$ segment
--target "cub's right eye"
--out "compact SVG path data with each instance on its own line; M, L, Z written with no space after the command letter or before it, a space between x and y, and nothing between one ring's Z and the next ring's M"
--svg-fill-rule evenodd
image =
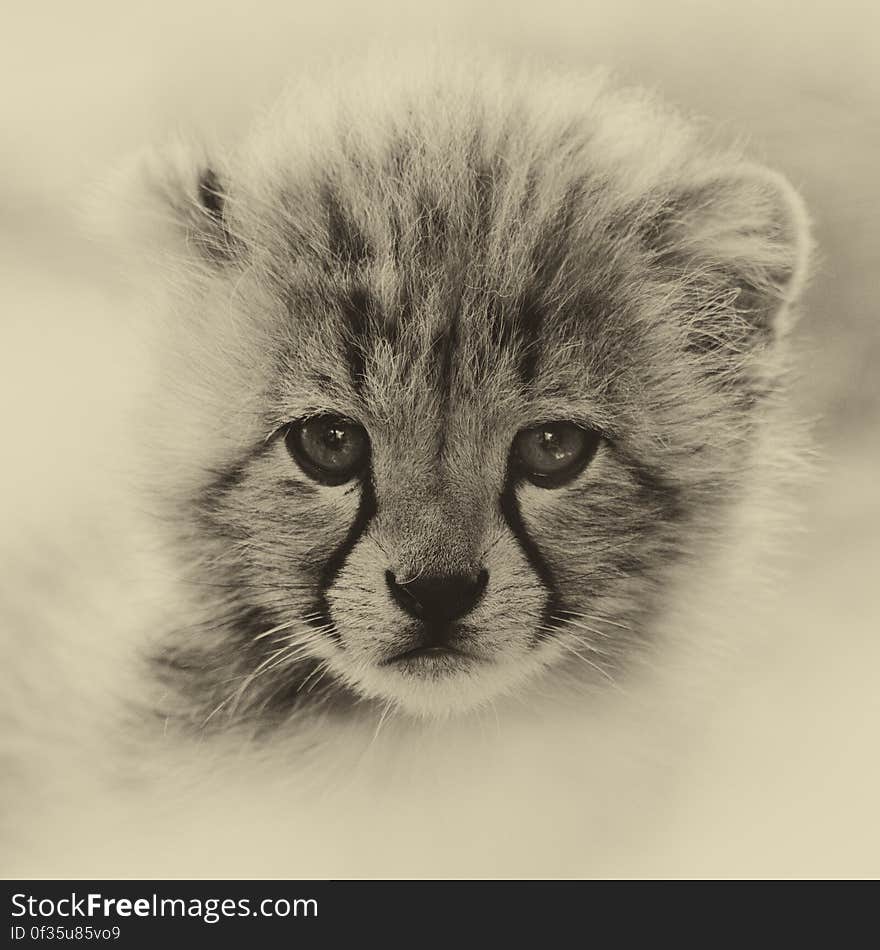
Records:
M602 437L598 431L567 421L551 421L519 431L514 440L512 449L513 463L518 472L539 487L555 488L570 482L580 474L596 453Z
M358 476L365 470L369 460L370 448L369 438L364 428L352 420L333 414L326 414L308 418L290 425L285 435L285 444L289 453L306 475L325 485L340 485Z

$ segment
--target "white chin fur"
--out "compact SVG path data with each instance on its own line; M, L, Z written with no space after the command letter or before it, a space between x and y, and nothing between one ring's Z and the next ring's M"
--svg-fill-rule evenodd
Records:
M548 661L546 647L537 653L517 660L505 659L499 661L482 659L459 660L430 663L381 665L377 663L359 665L356 669L337 670L341 677L355 692L386 705L389 712L400 712L422 719L445 719L491 706L494 701L521 689L531 680L537 677Z

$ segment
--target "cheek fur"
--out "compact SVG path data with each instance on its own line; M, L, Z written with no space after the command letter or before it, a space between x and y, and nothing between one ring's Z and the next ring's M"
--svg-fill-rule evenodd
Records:
M666 566L678 555L679 540L685 537L686 522L677 492L665 484L651 485L635 471L617 461L612 453L604 449L593 465L574 485L550 491L528 486L521 490L522 520L552 572L557 592L554 623L577 609L585 609L592 604L598 611L601 599L613 604L617 614L631 601L630 610L642 609L645 591L650 589L655 568Z

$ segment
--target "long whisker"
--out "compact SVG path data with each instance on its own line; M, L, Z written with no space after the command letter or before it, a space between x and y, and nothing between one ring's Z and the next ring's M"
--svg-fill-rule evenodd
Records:
M315 667L299 684L297 688L297 692L302 691L312 681L306 692L310 693L311 691L329 670L329 667L326 660L321 660Z
M610 673L598 664L586 657L571 645L563 640L560 640L559 643L561 647L576 657L580 659L586 664L608 680L612 685L617 686L617 683Z
M253 638L252 642L256 642L274 634L282 630L288 629L301 621L297 618L294 620L285 622L274 627L264 632Z
M262 675L286 663L294 663L310 653L314 641L320 637L319 631L310 632L303 637L292 636L284 639L291 641L271 653L252 671L244 679L235 691L214 708L202 723L202 728L219 712L232 702L230 713L234 713L239 707L244 693ZM259 639L295 625L300 620L296 619L271 629L255 639Z
M589 650L590 652L609 659L613 659L614 654L597 646L596 644L585 638L579 636L571 630L565 630L567 636L574 637L577 643ZM559 633L559 628L550 628L542 627L541 630L550 633Z
M559 628L539 627L539 630L556 634L555 641L562 649L573 655L599 673L613 685L617 688L620 688L613 676L604 667L585 656L567 639L561 636ZM590 651L611 659L611 655L581 638L575 637L578 645Z
M613 638L604 633L600 630L596 630L588 625L571 619L560 618L558 622L566 627L566 633L572 634L572 627L576 630L581 630L599 637L601 642L608 646L612 646L617 642L617 638ZM598 647L594 641L594 637L584 637L573 634L579 642L589 646L592 651L596 653L600 653L604 656L612 656L609 652Z
M599 637L605 639L614 639L613 635L599 630L589 625L569 617L560 617L556 619L560 622L594 634Z
M632 632L633 626L603 616L576 611L563 611L564 615L585 619L593 622L606 624Z
M392 697L385 705L381 714L372 738L369 744L368 749L372 748L378 738L383 725L390 711L395 704L395 701Z
M326 634L333 629L333 625L326 625L307 631L298 631L276 638L275 642L280 643L289 642L293 642L305 644L307 643L312 644L326 641Z

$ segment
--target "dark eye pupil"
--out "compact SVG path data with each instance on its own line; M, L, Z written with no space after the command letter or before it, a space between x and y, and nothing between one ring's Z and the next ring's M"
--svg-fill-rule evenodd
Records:
M540 444L543 451L555 459L560 460L567 456L569 453L562 444L558 434L552 431L543 431L540 437Z
M525 429L518 434L514 442L514 455L517 469L533 482L544 487L556 487L570 481L580 473L595 453L601 437L597 431L569 422L559 422Z
M324 436L324 440L328 447L332 449L339 449L345 440L346 430L338 425L334 425L325 429Z
M307 419L290 427L285 438L287 449L306 474L325 484L340 484L352 478L362 470L366 463L369 452L369 443L365 430L356 423L336 417L323 416Z

